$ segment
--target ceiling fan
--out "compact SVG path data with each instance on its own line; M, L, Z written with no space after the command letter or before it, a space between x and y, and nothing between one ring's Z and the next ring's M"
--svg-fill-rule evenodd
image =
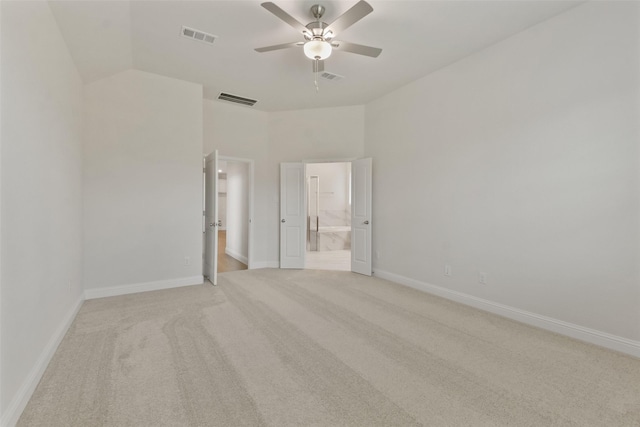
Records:
M305 41L275 45L254 49L258 52L264 52L302 46L305 54L308 58L313 60L313 71L317 73L324 70L324 60L330 56L333 49L340 51L355 53L375 58L380 55L382 49L337 40L333 39L339 33L354 24L374 10L366 1L361 0L330 24L320 21L325 11L325 7L317 4L311 7L311 14L316 19L305 26L271 1L260 5L291 26L303 36Z

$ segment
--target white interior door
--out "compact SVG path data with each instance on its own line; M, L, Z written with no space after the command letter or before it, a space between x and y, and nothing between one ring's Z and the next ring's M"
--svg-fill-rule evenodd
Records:
M280 213L280 268L303 269L305 262L306 232L305 193L305 171L303 163L281 163L281 183L280 196L281 200Z
M205 247L204 266L204 275L215 285L217 285L218 238L218 205L217 201L218 183L218 154L217 150L205 157Z
M371 276L372 272L372 234L371 223L372 203L371 199L372 195L372 158L367 158L352 161L352 207L351 230L351 268L352 272L358 273Z

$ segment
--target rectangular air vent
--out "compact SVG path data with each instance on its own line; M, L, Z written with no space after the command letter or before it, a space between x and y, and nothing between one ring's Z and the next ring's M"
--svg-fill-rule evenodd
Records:
M252 106L259 101L251 99L242 97L239 96L221 92L218 97L218 99L236 103L249 106Z
M206 43L213 44L216 38L216 36L191 28L183 26L181 31L181 35L185 37Z
M344 79L344 76L341 76L333 73L327 72L325 71L320 74L320 77L323 79L331 81L338 81Z

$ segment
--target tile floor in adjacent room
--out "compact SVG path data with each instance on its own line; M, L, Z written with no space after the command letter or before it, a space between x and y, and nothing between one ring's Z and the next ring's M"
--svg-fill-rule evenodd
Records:
M333 250L331 251L306 251L305 269L330 270L349 271L351 270L351 250Z

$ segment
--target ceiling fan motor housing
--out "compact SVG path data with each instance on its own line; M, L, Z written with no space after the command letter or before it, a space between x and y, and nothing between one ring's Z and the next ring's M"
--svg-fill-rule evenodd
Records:
M306 27L309 31L304 34L305 39L310 40L318 37L327 38L324 34L324 29L329 25L325 23L319 21L315 21L306 25Z

